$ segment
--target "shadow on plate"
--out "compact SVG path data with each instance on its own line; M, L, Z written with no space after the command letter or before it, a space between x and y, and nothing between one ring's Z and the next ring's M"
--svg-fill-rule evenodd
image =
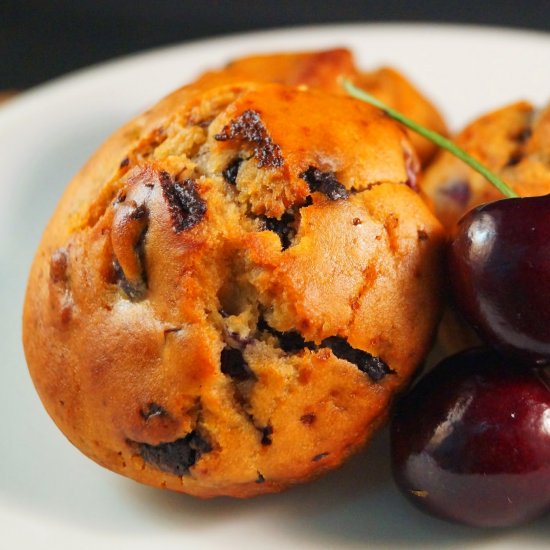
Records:
M541 520L519 530L480 530L451 524L426 516L409 505L393 485L388 460L388 435L385 431L375 439L370 448L353 458L341 468L312 483L296 487L282 494L267 495L244 501L224 498L209 500L199 500L188 496L169 493L134 484L121 487L130 501L128 505L139 509L140 516L145 510L152 520L166 528L188 532L190 528L194 534L222 523L234 521L254 521L265 527L266 537L275 531L285 541L301 541L316 542L316 547L337 548L355 547L368 542L374 546L388 548L464 548L521 534L521 540L529 539L542 544L550 538L550 525Z

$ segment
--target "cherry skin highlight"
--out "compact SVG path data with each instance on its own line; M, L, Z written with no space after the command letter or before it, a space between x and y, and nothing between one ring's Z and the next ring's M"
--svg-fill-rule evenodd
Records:
M504 199L475 208L464 216L459 223L458 232L450 247L449 260L450 277L455 303L483 340L506 355L528 366L539 366L550 365L550 195L538 197Z
M550 382L544 369L526 369L512 364L492 350L476 349L448 357L429 373L406 395L397 404L391 427L392 469L397 486L413 504L424 511L447 520L474 526L489 527L519 525L550 511Z

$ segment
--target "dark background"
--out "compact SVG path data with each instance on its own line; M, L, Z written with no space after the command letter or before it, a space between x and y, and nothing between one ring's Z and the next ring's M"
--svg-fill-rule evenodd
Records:
M366 0L310 1L288 0L257 1L249 0L222 1L210 0L0 0L0 89L24 89L80 67L132 52L199 38L256 29L334 22L382 22L411 21L469 23L550 31L550 0L504 1L478 0L447 1L443 0L418 0L411 2L392 0L370 1Z

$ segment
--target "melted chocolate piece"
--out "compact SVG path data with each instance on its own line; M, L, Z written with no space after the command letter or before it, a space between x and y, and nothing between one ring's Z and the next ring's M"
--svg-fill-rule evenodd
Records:
M258 471L258 476L255 482L259 484L264 483L265 481L265 477L259 472Z
M317 191L327 196L329 199L334 201L342 199L346 199L349 197L349 193L345 187L337 180L333 172L324 172L318 169L313 166L309 166L307 170L301 173L300 177L305 180L312 192Z
M252 379L256 379L256 376L244 358L241 350L228 347L225 347L222 351L220 360L222 373L227 375L237 381L244 381Z
M228 166L223 170L222 175L226 182L232 185L235 185L239 169L243 161L244 160L240 158L236 158L228 164Z
M327 338L322 341L320 346L316 346L313 342L305 340L299 332L295 331L280 332L268 325L264 318L260 317L257 324L257 329L262 332L268 332L278 338L279 345L285 352L290 353L298 352L304 349L316 350L320 347L326 347L330 349L336 357L343 359L356 365L359 369L370 377L375 382L380 381L385 375L396 373L383 360L364 351L353 347L343 338L335 336Z
M140 220L145 218L148 217L149 213L147 206L144 204L140 204L142 205L136 206L136 207L131 213L129 217L134 220Z
M126 222L131 224L132 231L136 239L133 248L139 263L139 277L135 280L129 280L117 258L113 261L114 280L127 296L133 301L137 301L144 298L147 287L147 274L145 270L145 242L148 229L149 213L149 208L144 204L134 206L128 215ZM124 202L125 198L120 202Z
M291 353L299 351L305 348L311 349L315 349L315 345L311 342L306 341L299 332L295 331L280 332L268 325L264 318L261 317L258 322L257 327L259 331L268 332L278 338L281 349L287 353Z
M300 417L300 421L305 425L312 425L316 420L316 415L313 413L306 413Z
M356 365L360 371L368 375L373 381L378 382L386 375L396 373L383 360L368 353L362 350L354 348L348 343L346 339L339 337L329 337L322 341L321 346L329 348L336 357L347 361Z
M127 190L125 189L121 189L117 194L114 201L113 200L113 205L115 206L122 203L126 201L127 195Z
M324 452L319 454L318 454L313 457L312 460L314 462L316 462L324 458L330 454L328 452Z
M277 334L281 348L288 353L299 351L306 348L309 349L315 349L314 344L306 341L300 333L296 331L288 331L286 332L278 332Z
M265 229L266 230L275 232L280 238L282 249L285 250L292 244L292 240L295 235L295 230L292 225L295 221L294 216L290 213L284 213L280 219L275 218L261 217L262 222Z
M532 128L528 126L521 130L515 137L514 135L514 140L519 144L524 144L531 138L532 134Z
M260 115L257 111L248 109L222 129L222 131L214 136L217 141L225 141L238 139L253 144L253 152L255 157L258 161L258 167L281 167L284 163L280 146L274 142L261 121Z
M206 203L200 196L196 188L195 181L191 179L187 179L182 182L174 181L168 173L164 171L160 173L160 179L163 195L168 205L172 221L172 225L175 232L179 233L190 229L199 223L203 218L207 209Z
M523 153L518 152L511 155L507 162L506 161L505 167L511 167L516 165L520 163L524 156Z
M515 166L520 163L523 159L525 155L525 146L527 142L532 136L532 131L531 127L527 126L511 138L516 142L518 146L518 150L511 154L509 158L504 167L511 167Z
M125 293L130 300L134 301L138 301L144 298L147 288L145 280L140 281L139 283L133 284L128 281L118 261L115 259L112 264L116 282L121 290Z
M429 240L429 236L427 232L423 229L418 229L417 232L418 240L421 241L425 241Z
M141 456L145 461L163 471L179 476L188 474L190 468L200 459L201 455L212 450L211 445L195 430L182 438L172 442L162 443L155 446L144 443L138 443L139 451Z
M137 255L140 264L141 270L141 277L143 284L147 289L147 273L145 267L145 242L147 234L149 228L146 222L138 238L134 247L134 250ZM145 208L144 213L141 213L141 207L138 207L134 213L139 212L138 216L143 217L143 216L147 217L147 221L148 223L149 210Z
M270 426L265 426L267 427L259 428L259 430L262 436L261 440L261 444L265 446L268 446L272 444L272 441L271 436L273 433L273 428Z

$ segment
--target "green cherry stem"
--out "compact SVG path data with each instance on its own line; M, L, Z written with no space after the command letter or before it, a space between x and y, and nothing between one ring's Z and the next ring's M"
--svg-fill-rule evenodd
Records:
M345 90L353 97L370 104L380 109L392 118L425 138L459 158L472 168L483 176L505 196L509 198L515 198L520 197L510 187L495 174L450 140L412 120L399 112L388 106L378 99L361 89L357 87L349 80L344 77L342 84Z

